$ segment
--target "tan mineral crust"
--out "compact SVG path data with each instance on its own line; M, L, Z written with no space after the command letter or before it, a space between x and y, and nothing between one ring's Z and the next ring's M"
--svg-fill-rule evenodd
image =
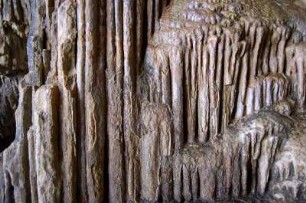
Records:
M306 0L0 0L0 203L60 203L191 202L283 203L306 202Z

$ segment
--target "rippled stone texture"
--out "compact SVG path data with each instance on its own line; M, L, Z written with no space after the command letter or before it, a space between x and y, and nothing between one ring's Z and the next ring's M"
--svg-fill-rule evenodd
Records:
M0 151L0 202L221 202L306 202L306 120L305 115L306 103L306 2L301 0L55 0L0 0Z

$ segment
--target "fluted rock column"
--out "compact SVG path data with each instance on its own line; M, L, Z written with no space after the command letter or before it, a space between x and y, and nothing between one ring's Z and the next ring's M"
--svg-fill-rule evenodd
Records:
M34 116L33 121L35 145L35 154L30 155L35 157L35 162L37 178L37 191L38 197L37 202L41 203L46 202L61 202L61 178L59 160L59 138L58 134L59 128L58 118L59 100L59 93L58 88L54 85L50 85L46 86L43 86L36 91L34 98Z

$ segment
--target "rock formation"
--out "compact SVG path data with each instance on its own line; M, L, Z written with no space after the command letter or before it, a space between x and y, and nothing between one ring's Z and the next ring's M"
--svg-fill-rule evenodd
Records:
M306 2L302 0L23 0L0 0L0 152L0 202L6 203L17 202L112 202L301 202L306 201L306 72Z

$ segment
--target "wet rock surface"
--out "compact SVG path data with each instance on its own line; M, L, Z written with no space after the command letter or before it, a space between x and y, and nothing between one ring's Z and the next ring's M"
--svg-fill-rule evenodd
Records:
M0 0L0 202L198 202L306 202L306 81L306 2L301 0L74 0Z

